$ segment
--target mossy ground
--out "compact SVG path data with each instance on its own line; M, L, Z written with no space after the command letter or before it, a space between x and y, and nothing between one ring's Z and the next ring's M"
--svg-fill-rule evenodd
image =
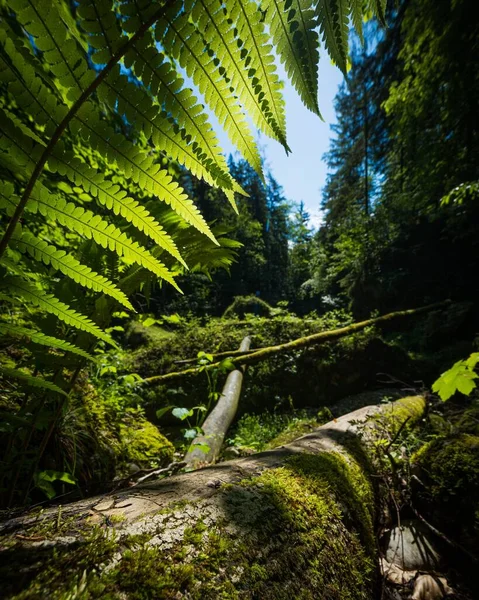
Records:
M297 455L278 468L267 470L260 475L220 489L215 502L215 518L206 517L201 503L173 508L164 516L177 522L179 515L184 514L184 527L180 536L162 535L162 529L143 535L120 538L98 527L84 532L82 541L62 549L50 550L43 559L41 569L28 585L26 577L23 590L13 589L7 597L19 600L46 598L65 600L74 598L131 599L237 599L288 600L292 599L367 600L373 597L375 546L373 528L373 493L368 479L359 463L335 451L316 455ZM20 549L11 548L6 558L17 560Z
M428 442L413 456L413 463L419 471L421 480L425 486L417 491L417 501L420 506L427 506L434 521L440 525L441 529L458 540L473 552L479 554L479 436L470 433L456 432Z

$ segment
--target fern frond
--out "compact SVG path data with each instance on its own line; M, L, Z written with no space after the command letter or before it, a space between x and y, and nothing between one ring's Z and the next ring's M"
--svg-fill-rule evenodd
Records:
M287 148L286 133L285 108L281 92L283 85L278 78L273 54L271 50L270 39L265 30L261 12L257 3L252 0L225 0L226 7L238 30L238 35L247 54L245 61L248 69L248 75L253 78L252 83L256 88L259 94L266 101L261 105L267 119L278 125L279 129L280 140Z
M217 137L213 130L203 106L199 104L191 89L183 87L183 80L162 53L158 51L149 33L135 44L125 57L125 67L132 68L134 73L143 83L160 104L176 123L182 135L192 146L193 150L206 166L211 164L209 170L213 180L213 184L224 189L231 189L232 183L226 161L222 153ZM128 2L121 8L125 11L137 2Z
M120 215L135 227L149 237L159 246L168 252L186 267L184 260L179 252L175 243L172 238L164 229L151 215L143 205L129 197L125 191L118 185L108 180L104 179L103 175L70 153L65 151L63 145L59 144L55 149L53 155L48 162L48 166L53 172L57 172L62 175L66 175L73 184L80 186L88 193L95 197L100 204L113 211L115 215Z
M77 99L81 93L92 81L95 77L95 73L88 68L86 59L81 48L69 33L67 28L59 13L56 3L43 0L10 0L9 5L15 12L18 20L29 35L34 39L36 47L43 52L42 56L57 79L59 89L65 88L68 92L67 99L73 101Z
M40 331L16 325L11 325L6 323L0 322L0 333L14 337L20 338L24 338L33 343L71 353L81 356L91 361L95 361L95 358L85 351L70 343L64 340L47 335Z
M96 64L104 64L108 62L111 57L126 40L122 35L121 31L118 25L116 16L113 10L113 2L110 0L80 0L78 8L78 14L82 27L87 33L89 44L93 50L92 55L92 61Z
M315 29L317 25L315 20L312 0L261 0L261 6L265 11L265 19L274 42L275 48L293 85L299 94L304 104L313 112L319 115L318 97L317 68L319 58L318 49L318 37Z
M51 89L46 86L40 77L36 75L34 67L29 62L24 51L14 43L13 33L4 23L0 23L0 74L0 81L8 82L8 91L15 100L19 107L29 114L34 122L45 127L45 134L51 136L56 126L63 118L67 111L67 107L58 101Z
M57 221L71 230L94 241L104 248L108 248L119 255L139 264L161 278L166 280L180 292L173 275L159 260L153 257L151 253L134 241L112 224L107 223L99 216L58 196L53 195L46 187L36 184L26 208L33 212L39 212L44 216ZM3 197L3 202L7 202L9 197L11 199L13 187L8 183L0 182L0 197ZM18 198L12 200L17 204Z
M57 299L53 294L47 293L32 283L15 276L7 276L1 283L2 287L8 290L10 294L18 295L22 299L35 305L49 313L54 315L65 323L92 335L115 347L117 346L110 336L101 329L92 321L87 317L74 310L66 304Z
M351 20L354 27L359 37L362 44L364 44L363 25L363 0L350 0Z
M60 271L65 275L77 283L91 290L102 293L112 297L125 307L135 312L133 307L124 293L113 283L87 266L80 263L76 258L38 238L26 231L19 233L15 232L11 239L15 242L15 247L23 253L27 253L33 258L44 263L47 266L51 265L55 269Z
M33 170L35 165L35 161L41 153L41 145L37 144L32 138L24 134L20 128L16 127L4 110L0 107L0 162L8 169L24 178L28 178Z
M348 28L349 0L321 0L318 4L317 10L318 14L318 19L325 46L329 54L332 59L345 74L347 67L348 45Z
M214 241L214 237L204 219L199 211L181 188L166 171L161 169L160 165L154 163L154 157L148 155L120 134L116 133L105 122L100 119L93 106L89 103L82 106L71 126L74 133L78 133L96 150L105 156L109 162L117 165L124 175L165 202L186 221Z
M386 16L387 0L370 0L370 6L373 11L383 26L386 26Z
M46 389L65 396L69 395L66 392L54 384L42 378L36 377L17 369L7 368L0 365L0 374L6 377L16 379L20 379L23 383L25 385L38 388Z
M189 14L183 12L177 15L175 9L167 14L167 18L157 22L155 29L155 39L164 46L166 52L176 60L194 82L217 117L220 124L225 130L232 142L261 177L263 177L261 161L257 148L250 131L245 117L238 104L228 84L222 74L220 62L211 49L206 48L202 34L189 19Z
M169 156L183 165L195 176L221 188L232 189L233 185L231 177L210 160L203 158L200 153L201 149L189 144L186 135L182 135L158 104L154 104L146 92L130 82L125 75L121 75L118 66L99 88L99 96L113 110L126 117L127 121L135 123L136 129L142 131L147 139L152 141L156 149L165 151Z
M217 0L197 0L191 16L198 30L202 32L208 48L212 50L224 71L224 76L242 104L245 110L251 117L256 127L271 137L276 139L285 145L285 132L274 119L261 91L261 86L249 74L247 69L248 55L247 50L242 41L237 35L237 28L230 15ZM269 112L269 119L264 112Z

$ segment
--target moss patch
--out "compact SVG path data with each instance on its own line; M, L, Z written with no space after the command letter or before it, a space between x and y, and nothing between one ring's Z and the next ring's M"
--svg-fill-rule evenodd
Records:
M124 461L140 464L147 463L152 460L158 461L161 464L165 464L173 459L174 446L163 436L155 425L143 418L138 419L134 414L127 413L122 423L119 424L119 435L121 443L121 454Z
M20 600L45 597L64 600L71 597L134 600L188 598L192 600L214 599L309 600L371 600L373 596L375 546L372 526L373 512L373 494L368 480L356 461L332 451L318 455L297 455L282 467L266 471L259 476L221 489L214 510L207 502L171 509L164 514L155 531L118 541L96 528L94 535L64 552L55 550L43 564L41 571L24 591L10 597ZM176 523L183 518L185 526L180 535L161 535L166 523Z
M428 443L416 453L413 458L415 466L420 468L421 478L426 485L425 489L421 489L419 493L419 501L430 509L436 521L441 524L441 528L447 532L477 553L479 546L479 436L466 433L459 433L435 440Z

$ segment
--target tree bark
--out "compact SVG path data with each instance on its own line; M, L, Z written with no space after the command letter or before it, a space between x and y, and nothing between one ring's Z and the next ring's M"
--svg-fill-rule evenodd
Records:
M193 441L184 459L189 467L195 468L209 464L215 463L218 458L227 432L236 414L240 397L243 378L244 368L239 368L229 373L221 395L216 405L206 419L202 427L204 433L196 437ZM246 336L242 341L239 350L243 352L248 351L252 340ZM205 452L204 447L207 446L210 449Z
M149 483L106 496L83 500L62 509L48 509L42 517L29 515L9 521L0 527L0 572L6 597L33 598L150 598L210 600L229 598L272 600L309 599L340 600L374 600L378 559L375 538L375 480L367 452L370 441L378 430L393 437L407 418L411 423L421 417L425 407L424 397L409 397L387 405L365 407L335 420L287 445L271 451ZM372 415L374 419L364 426L359 423Z

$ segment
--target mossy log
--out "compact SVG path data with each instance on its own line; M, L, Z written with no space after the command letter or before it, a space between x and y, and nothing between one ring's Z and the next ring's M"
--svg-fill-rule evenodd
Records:
M335 341L363 330L369 327L383 324L398 318L417 315L447 306L451 302L448 300L432 304L415 309L410 309L391 313L332 330L324 331L296 339L286 343L247 351L232 351L213 354L214 359L229 357L236 366L253 364L290 351L302 350L307 347L326 342ZM207 366L197 367L150 377L143 379L143 383L150 385L160 384L185 377L189 375L196 375L203 371L218 368L221 363L215 362Z
M386 428L392 436L406 420L410 423L419 418L426 407L423 397L408 397L387 405L366 407L339 418L281 448L121 491L112 495L83 500L67 507L50 509L40 516L27 515L7 522L0 528L0 575L4 597L18 600L42 598L70 600L74 598L131 599L251 599L272 600L309 599L336 600L372 600L375 596L378 562L375 533L375 489L367 449L374 432ZM359 424L368 417L373 419L366 425Z
M202 427L203 433L194 439L184 459L191 468L214 463L219 457L225 436L237 412L243 379L243 367L229 373L223 388L222 393L213 409L204 422ZM252 340L247 336L241 341L240 351L248 351Z

